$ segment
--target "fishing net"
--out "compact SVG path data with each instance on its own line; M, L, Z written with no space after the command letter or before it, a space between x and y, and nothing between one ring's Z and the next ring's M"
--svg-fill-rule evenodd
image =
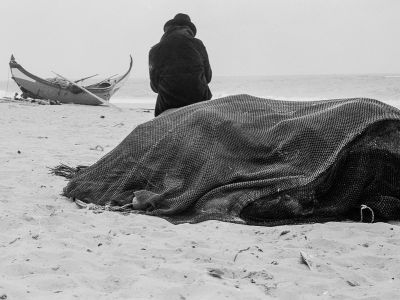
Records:
M175 224L185 222L194 223L211 219L248 224L271 225L350 219L369 221L400 219L400 110L375 100L362 98L300 102L265 99L246 95L234 95L185 107L162 115L136 127L120 144L93 165L76 169L64 165L54 169L70 175L70 180L63 192L65 196L101 206L123 207L136 212L162 217Z
M70 87L71 85L71 83L66 80L56 77L52 77L54 78L46 78L45 80L51 83L56 84L61 88L63 88L65 89Z
M65 89L69 89L72 93L76 94L83 93L83 90L76 86L72 84L68 81L62 78L55 77L53 78L47 78L46 80L49 82L57 85L61 88Z

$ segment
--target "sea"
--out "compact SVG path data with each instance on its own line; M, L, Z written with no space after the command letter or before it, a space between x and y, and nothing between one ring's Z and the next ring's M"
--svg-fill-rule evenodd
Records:
M214 99L236 94L247 94L265 98L295 101L301 101L331 99L362 97L376 99L396 107L400 108L400 74L359 74L357 75L304 75L270 76L214 76L210 86ZM153 107L157 96L150 88L149 79L129 78L124 85L111 99L111 103L118 104L140 104L147 108ZM0 81L0 97L11 96L20 91L14 81L10 79Z

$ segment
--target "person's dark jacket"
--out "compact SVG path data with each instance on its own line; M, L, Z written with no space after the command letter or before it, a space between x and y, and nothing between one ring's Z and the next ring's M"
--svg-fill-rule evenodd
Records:
M156 116L168 109L181 107L206 100L211 99L212 95L208 85L211 81L212 73L206 49L201 40L194 37L192 32L187 26L176 26L168 29L161 39L159 43L152 47L149 54L149 61L150 83L152 90L158 94L155 111Z

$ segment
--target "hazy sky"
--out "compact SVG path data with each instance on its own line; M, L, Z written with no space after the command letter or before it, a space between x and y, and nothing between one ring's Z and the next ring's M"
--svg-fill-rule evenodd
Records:
M129 54L133 54L134 66L131 78L148 78L148 52L151 46L159 41L164 23L179 12L188 13L197 27L197 37L203 41L208 51L214 75L252 75L362 73L400 73L400 0L110 0L0 0L0 79L7 79L9 58L12 52L19 62L31 72L43 77L53 77L52 70L71 78L75 78L99 73L104 76L124 72L128 66Z

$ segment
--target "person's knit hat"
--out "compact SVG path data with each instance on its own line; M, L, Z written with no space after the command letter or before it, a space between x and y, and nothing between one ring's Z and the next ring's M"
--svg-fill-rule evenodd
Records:
M167 28L171 26L187 26L190 28L194 35L196 35L197 31L196 27L195 26L191 21L190 17L186 14L180 13L178 13L174 18L166 22L163 29L164 29L164 32L166 32Z

